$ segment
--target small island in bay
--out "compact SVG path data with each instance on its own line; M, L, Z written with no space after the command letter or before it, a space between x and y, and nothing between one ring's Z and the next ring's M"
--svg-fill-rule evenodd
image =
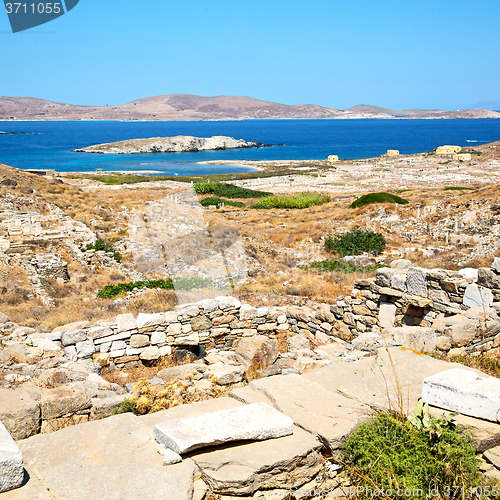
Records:
M195 152L205 150L215 150L238 149L257 147L264 146L259 142L248 142L243 140L225 136L214 136L207 138L200 138L192 136L177 136L173 137L161 137L134 139L100 144L74 150L74 152L97 153L103 154L108 153L120 154L155 153L182 152Z

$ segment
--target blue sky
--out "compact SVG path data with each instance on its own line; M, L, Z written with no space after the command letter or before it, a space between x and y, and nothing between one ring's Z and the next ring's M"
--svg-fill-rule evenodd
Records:
M266 0L188 0L174 2L167 0L81 0L71 12L45 25L12 35L6 12L0 11L0 95L37 97L63 102L94 105L117 104L152 95L179 93L206 95L241 95L290 104L311 103L343 109L361 103L393 108L431 108L458 109L481 102L500 102L500 2L496 0L422 0L416 1L394 0Z

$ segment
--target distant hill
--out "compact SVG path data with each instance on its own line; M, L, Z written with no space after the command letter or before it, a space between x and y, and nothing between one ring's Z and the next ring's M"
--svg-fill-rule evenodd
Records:
M500 118L500 113L491 110L477 109L458 111L407 109L409 110L396 110L363 104L343 110L311 104L288 105L260 100L245 96L220 96L210 97L182 94L170 94L137 99L125 104L114 106L86 106L61 103L30 97L0 97L0 120L130 120L149 121L172 120L231 120L254 119L282 119L333 118L337 119L376 118L384 119L407 118Z

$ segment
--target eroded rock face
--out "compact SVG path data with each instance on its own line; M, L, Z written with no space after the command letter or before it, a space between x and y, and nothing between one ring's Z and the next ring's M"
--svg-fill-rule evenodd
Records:
M203 150L218 150L235 149L257 147L261 145L259 142L248 142L224 136L215 136L208 138L199 138L191 136L178 136L174 137L161 137L142 139L137 139L107 143L91 146L75 150L75 152L96 153L116 153L120 154L141 153L191 152L195 152Z
M26 391L20 389L16 390L0 389L0 419L5 426L7 430L15 440L19 440L24 439L38 433L40 429L40 419L41 417L40 406L36 400Z

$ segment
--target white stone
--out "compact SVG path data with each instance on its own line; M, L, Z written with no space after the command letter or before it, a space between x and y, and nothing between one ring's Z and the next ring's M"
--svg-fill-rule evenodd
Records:
M396 312L397 308L396 305L388 302L381 302L380 304L379 317L379 321L380 327L385 328L390 328L394 327L395 321Z
M110 342L107 342L100 344L99 349L100 352L103 353L109 352L112 343Z
M172 347L170 346L164 346L160 348L160 357L169 356L172 354Z
M169 325L167 329L167 335L172 336L176 336L181 334L182 332L182 327L181 323L173 323Z
M119 350L111 351L110 354L110 358L115 358L122 357L125 355L126 351L125 349L121 349L123 350Z
M175 311L169 311L164 313L165 322L168 323L173 323L178 321L178 313Z
M466 288L465 293L463 299L463 304L469 307L485 306L485 308L489 308L493 302L493 295L491 290L487 288L481 287L474 283L472 283Z
M277 330L280 331L288 331L290 327L291 326L287 323L283 323L285 324L279 324ZM233 333L235 332L233 329Z
M187 324L182 324L182 333L185 334L189 333L193 330L192 329L191 323L185 323Z
M128 348L130 349L126 349L126 356L135 356L140 355L140 354L142 351L143 350L139 348L135 349L132 349Z
M244 321L245 320L251 320L257 317L257 309L248 304L243 304L240 309L240 320Z
M457 368L438 373L424 379L422 385L422 398L424 402L437 407L467 415L496 422L500 421L500 379L483 374L479 375L475 372L468 370Z
M182 457L169 448L163 447L163 449L160 449L160 454L163 455L163 465L165 466L170 465L181 462L182 461Z
M95 352L95 348L94 344L92 340L88 340L83 342L78 342L76 345L76 349L78 354L78 358L81 358L90 356Z
M13 439L2 423L0 421L0 493L12 490L20 487L23 481L24 475L23 458L21 452Z
M72 346L69 346L64 349L65 355L66 357L72 361L77 361L78 357L77 353L76 348L73 344Z
M140 313L137 318L136 322L138 328L143 328L161 325L165 323L165 318L163 314L148 314Z
M111 344L110 349L112 351L126 349L127 349L128 346L127 345L124 341L115 341Z
M406 280L406 273L400 272L396 272L391 278L391 288L405 292L407 291Z
M133 314L129 313L130 314L126 314L118 315L116 318L118 328L117 332L119 333L136 329L137 328L137 324Z
M239 309L241 306L241 302L237 299L235 297L229 296L220 296L215 298L218 301L220 310L221 309L226 309L234 307L234 308Z
M470 268L466 268L459 270L458 273L459 274L465 278L469 283L477 282L478 278L478 269Z
M268 315L270 311L269 308L270 307L261 307L257 308L257 317L264 317Z
M123 340L127 339L131 337L131 332L129 331L124 331L126 332L121 332L107 337L99 338L94 340L94 344L97 345L105 343L112 342L118 340Z
M217 300L213 299L205 299L200 302L200 305L203 309L205 314L209 314L219 309L219 304Z
M162 444L180 454L199 448L233 441L248 440L264 440L281 437L293 434L293 423L292 419L279 412L265 403L255 403L234 408L200 415L158 424L154 428L155 438L158 443Z
M241 381L245 372L245 368L242 366L222 366L222 367L211 369L204 373L204 377L211 379L216 383L220 385L228 385L233 383L237 383Z
M427 297L427 277L426 279L427 270L422 268L414 267L407 270L406 283L408 293L414 295L423 297Z
M499 273L500 273L500 258L496 257L495 257L491 267L491 269Z
M436 332L432 328L428 328L416 326L403 326L390 329L386 332L392 335L396 344L413 350L419 352L434 352L436 349Z
M159 332L153 332L151 335L151 344L155 345L158 344L165 343L166 341L166 333L161 331Z
M100 326L96 326L86 330L86 334L89 339L93 339L94 340L113 335L113 331L110 327Z
M174 345L186 346L190 346L199 345L199 334L196 332L194 332L187 336L184 336L176 337L174 341Z

